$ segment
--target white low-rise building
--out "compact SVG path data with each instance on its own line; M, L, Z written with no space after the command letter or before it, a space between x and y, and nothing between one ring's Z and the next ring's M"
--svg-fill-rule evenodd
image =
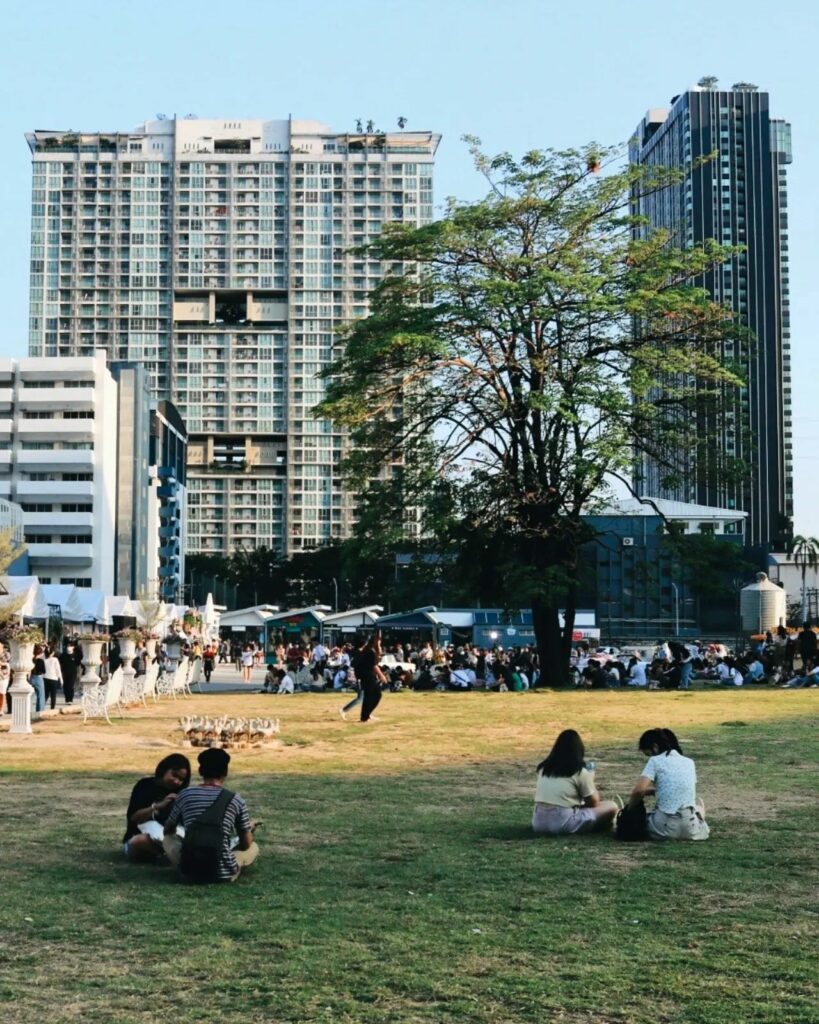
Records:
M80 587L130 596L178 596L184 567L186 493L185 484L186 431L178 413L169 402L152 407L144 369L123 364L108 365L102 349L92 356L12 359L0 360L0 515L0 527L17 529L26 547L24 560L10 569L13 574L30 573L47 585Z
M116 511L117 413L117 386L107 367L104 352L91 357L0 359L0 495L21 505L25 538L28 550L29 571L44 583L95 587L110 593L114 588L114 552Z

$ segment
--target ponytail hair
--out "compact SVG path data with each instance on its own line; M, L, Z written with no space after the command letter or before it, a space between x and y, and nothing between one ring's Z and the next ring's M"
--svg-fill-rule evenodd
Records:
M681 754L683 753L678 740L673 731L667 728L656 728L648 730L641 735L638 744L638 749L641 750L651 749L656 747L658 754L663 753L667 756L671 751L675 751Z

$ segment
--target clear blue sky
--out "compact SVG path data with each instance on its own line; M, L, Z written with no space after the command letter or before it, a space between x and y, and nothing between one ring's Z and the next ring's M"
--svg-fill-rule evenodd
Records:
M819 373L819 319L815 298L819 268L819 202L814 181L819 164L817 124L819 6L809 0L689 0L683 3L540 0L175 0L124 4L110 0L42 0L5 5L0 43L0 94L2 101L0 220L0 293L4 314L0 322L0 354L21 355L26 351L30 162L23 132L34 128L127 129L156 114L316 118L340 129L352 127L357 116L391 128L399 114L408 117L408 128L437 130L443 134L437 170L436 196L476 197L481 188L460 138L465 132L481 136L488 151L625 141L649 106L661 106L704 74L716 74L724 85L748 80L771 92L772 112L793 124L794 162L790 171L790 239L795 431L796 527L800 533L819 534L819 403L813 400Z

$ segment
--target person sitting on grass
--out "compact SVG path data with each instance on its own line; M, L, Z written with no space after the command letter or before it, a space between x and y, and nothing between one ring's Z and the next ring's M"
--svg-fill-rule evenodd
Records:
M784 683L783 688L813 688L819 686L819 664L816 664L804 674L796 674L790 679Z
M294 694L295 690L295 682L290 672L280 668L276 673L278 682L278 688L274 691L278 694Z
M236 881L241 870L253 864L259 855L259 848L254 839L255 824L251 820L244 798L224 788L231 758L222 748L208 748L199 754L198 761L202 782L182 793L174 803L164 827L164 851L170 862L178 868L183 879L199 883ZM220 840L216 846L208 843L200 820L208 814L208 832L218 827ZM184 839L176 834L177 825L183 825L185 832Z
M684 756L675 734L668 728L654 728L643 733L638 742L638 748L648 759L628 801L628 808L633 811L647 795L655 795L655 808L647 816L647 830L650 838L661 840L673 839L698 841L708 839L710 831L705 819L704 805L696 796L696 770L694 760Z
M140 779L133 788L126 813L126 832L123 838L123 849L126 857L133 862L155 862L163 853L163 833L162 828L170 814L171 808L179 793L189 785L191 768L188 758L176 752L163 758L156 767L154 776Z
M267 668L263 684L262 692L267 693L274 693L278 685L278 675L276 667L270 663Z
M620 806L614 801L601 801L596 788L593 774L586 765L584 745L578 733L572 729L560 732L549 755L537 767L537 781L532 826L534 833L541 835L559 835L609 829Z

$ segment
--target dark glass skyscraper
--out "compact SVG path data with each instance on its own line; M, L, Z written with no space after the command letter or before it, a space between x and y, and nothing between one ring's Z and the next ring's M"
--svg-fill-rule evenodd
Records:
M703 281L715 299L732 307L756 337L749 345L726 340L723 356L738 362L745 384L716 424L692 423L692 443L673 457L681 480L673 486L662 484L668 470L645 458L636 468L635 480L638 493L749 512L745 543L760 550L780 546L789 534L792 511L792 470L786 166L791 162L790 124L770 118L768 94L747 83L738 83L728 90L719 89L714 78L705 78L699 85L672 99L670 109L651 109L636 130L629 149L632 162L682 168L683 176L678 184L638 199L638 212L648 220L644 232L659 227L670 230L674 244L688 248L708 238L744 249ZM746 480L734 480L723 468L733 457L746 461L753 469Z

